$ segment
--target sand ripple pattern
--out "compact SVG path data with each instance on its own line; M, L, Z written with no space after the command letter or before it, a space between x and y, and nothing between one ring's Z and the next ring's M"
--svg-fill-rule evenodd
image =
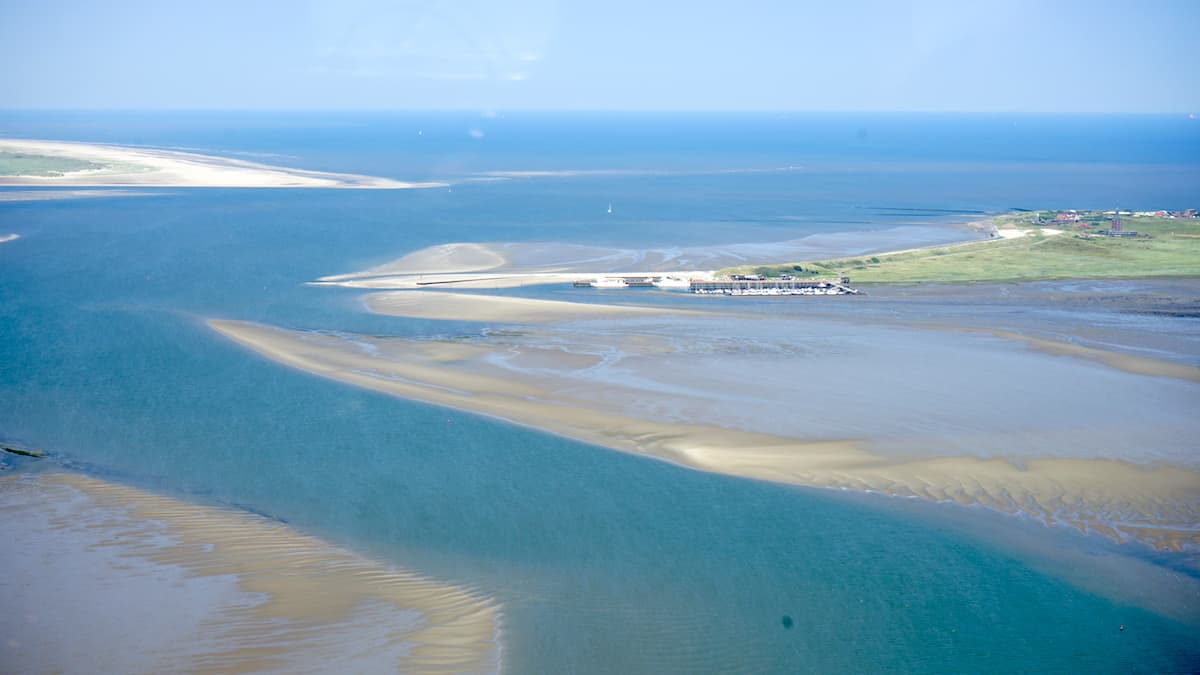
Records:
M0 481L0 502L15 509L17 519L23 510L49 511L51 537L86 532L90 551L106 551L127 562L120 566L132 570L149 562L152 574L163 576L164 566L183 571L187 579L235 581L239 593L204 619L200 632L183 643L158 645L155 672L236 673L289 672L391 672L431 673L498 672L500 607L484 595L374 562L257 515L181 502L105 481L68 473L35 477L14 477ZM155 601L186 604L195 600L185 587ZM123 584L120 578L103 580L105 584Z
M660 387L651 398L678 406L681 413L655 417L651 406L630 406L648 394L636 372L621 372L619 382L576 377L599 367L585 359L545 359L517 368L510 367L515 352L521 359L545 350L540 334L525 339L537 344L520 346L509 340L439 341L341 336L284 330L240 322L214 321L209 324L227 336L279 362L323 376L399 396L491 415L587 442L718 473L793 484L864 491L985 507L1106 535L1118 541L1137 540L1166 551L1200 548L1200 471L1162 461L1139 463L1103 456L1056 457L918 456L882 452L873 441L853 438L822 440L695 421L713 417L689 409L703 404L685 389L682 395Z

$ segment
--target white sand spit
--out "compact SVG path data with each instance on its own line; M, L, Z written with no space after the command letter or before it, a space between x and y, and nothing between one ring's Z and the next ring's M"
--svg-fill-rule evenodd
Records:
M65 172L54 176L36 176L30 175L0 176L0 185L122 187L137 186L179 187L316 188L361 188L392 189L434 187L444 184L405 182L375 177L304 170L273 166L241 160L167 150L42 140L0 139L0 151L15 153L82 160L98 164L104 168Z

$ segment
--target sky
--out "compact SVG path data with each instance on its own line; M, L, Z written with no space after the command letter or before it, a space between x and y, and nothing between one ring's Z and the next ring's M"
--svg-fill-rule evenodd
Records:
M1200 113L1200 0L913 0L690 0L610 0L590 2L543 0L203 0L0 0L0 108L133 109L641 110L1120 112Z

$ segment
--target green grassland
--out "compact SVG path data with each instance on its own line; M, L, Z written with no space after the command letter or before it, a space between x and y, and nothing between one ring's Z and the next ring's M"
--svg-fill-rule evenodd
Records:
M1029 215L998 216L994 223L996 227L1028 230L1026 236L1014 239L992 240L858 258L807 261L765 266L746 266L721 270L722 274L763 274L770 277L785 274L818 277L849 276L853 283L980 282L1109 277L1200 276L1200 219L1175 219L1155 217L1125 217L1123 230L1139 232L1139 237L1112 238L1097 235L1096 230L1109 228L1107 220L1089 228L1087 223L1046 226L1063 230L1061 234L1045 235L1041 226L1031 224Z
M105 169L105 165L79 159L31 154L0 151L0 176L22 176L55 177L61 176L65 173L76 171Z

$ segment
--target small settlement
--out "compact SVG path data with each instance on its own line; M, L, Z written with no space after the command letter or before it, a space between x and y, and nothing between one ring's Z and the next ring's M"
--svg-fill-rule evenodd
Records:
M1043 212L1032 212L1027 222L1034 225L1068 226L1085 236L1092 234L1100 236L1126 238L1139 237L1139 232L1124 229L1123 216L1194 220L1198 218L1197 209L1187 209L1175 211L1160 210L1156 211L1123 211L1118 210L1102 211L1074 210ZM1099 230L1106 222L1110 226Z

